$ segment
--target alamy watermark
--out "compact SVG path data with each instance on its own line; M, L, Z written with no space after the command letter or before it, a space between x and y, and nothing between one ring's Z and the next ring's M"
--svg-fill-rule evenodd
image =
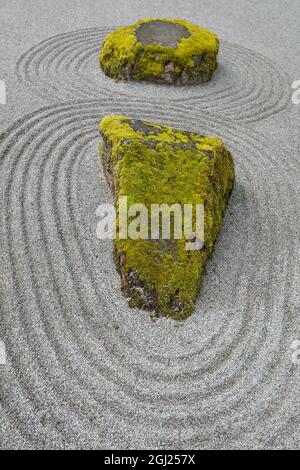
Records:
M158 204L152 204L149 210L144 204L136 203L128 206L128 200L127 196L120 196L118 200L117 208L117 214L113 204L101 204L97 209L96 214L100 219L97 226L97 238L102 240L113 239L128 239L136 240L140 239L149 240L147 239L157 240L161 239L166 240L175 239L173 240L186 239L185 250L201 250L204 244L204 204L182 204L177 203L170 205L164 203ZM116 224L117 216L118 218L118 224Z
M299 80L292 82L292 88L295 90L292 95L292 100L293 104L298 105L300 104L300 80Z
M1 339L0 341L0 366L6 364L6 351L5 344Z
M6 103L6 86L4 81L0 79L0 103L1 105L5 105Z

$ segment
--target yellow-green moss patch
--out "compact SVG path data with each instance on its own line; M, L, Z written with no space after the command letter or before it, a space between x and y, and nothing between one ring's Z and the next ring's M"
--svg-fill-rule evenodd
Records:
M118 216L119 211L118 202L120 196L128 196L128 206L137 203L142 203L150 210L152 204L193 204L204 204L204 245L201 250L186 251L186 239L174 239L171 233L171 240L118 239L119 221L117 216L117 237L114 243L114 258L121 278L123 291L130 297L130 306L154 310L177 319L183 319L191 314L201 284L205 262L213 250L214 244L223 222L223 213L233 187L234 179L234 167L231 155L219 138L200 135L155 124L135 120L122 116L106 116L100 124L100 131L103 141L100 151L105 174L115 197L116 211Z
M205 29L184 20L158 19L147 18L139 21L133 25L122 27L114 31L105 38L99 59L100 65L105 73L112 78L119 80L141 80L178 85L195 84L210 80L217 65L217 56L219 48L219 41L217 35Z

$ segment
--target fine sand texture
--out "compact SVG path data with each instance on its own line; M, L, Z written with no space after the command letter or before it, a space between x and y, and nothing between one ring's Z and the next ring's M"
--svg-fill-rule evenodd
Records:
M18 449L212 449L299 448L300 402L300 367L291 346L300 338L300 261L299 238L300 217L299 106L292 103L292 82L299 80L300 6L299 0L227 0L179 1L35 0L0 0L0 79L6 83L6 104L0 104L0 186L2 195L0 249L0 339L6 346L6 364L0 365L0 449ZM236 184L226 214L225 223L207 267L202 291L192 316L183 321L152 317L148 312L130 309L120 290L120 282L112 257L112 243L96 239L97 206L113 200L99 162L99 123L104 115L114 113L222 138L235 158ZM116 83L104 75L97 62L102 40L115 27L149 17L185 18L217 33L221 39L218 69L208 84L179 88L141 83Z

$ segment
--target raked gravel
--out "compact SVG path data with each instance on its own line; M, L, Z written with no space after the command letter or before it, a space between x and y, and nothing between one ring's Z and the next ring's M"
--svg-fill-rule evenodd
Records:
M202 1L174 2L119 1L114 8L109 1L0 1L1 42L0 79L7 81L7 105L0 105L0 183L3 199L1 210L1 307L0 338L6 345L7 363L0 366L0 448L50 449L55 448L151 448L299 448L299 402L300 366L292 362L292 342L299 339L299 295L300 262L299 239L300 213L299 108L291 102L291 84L295 77L299 30L295 16L299 18L299 2ZM97 206L112 199L98 160L98 123L106 113L117 113L223 138L235 157L237 181L213 258L209 261L203 287L193 315L183 323L164 318L154 321L147 312L130 310L120 291L119 280L112 258L111 243L96 240ZM183 17L212 29L222 37L219 69L210 85L175 89L143 84L117 84L104 77L96 62L101 39L115 26L148 16ZM278 22L284 32L284 41L278 37Z

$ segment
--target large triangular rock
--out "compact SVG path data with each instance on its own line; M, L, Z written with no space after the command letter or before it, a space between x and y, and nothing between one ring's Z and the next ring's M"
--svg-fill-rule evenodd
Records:
M117 215L117 235L114 244L114 258L121 280L123 292L130 298L130 306L153 310L178 319L183 319L191 314L198 294L207 257L212 253L214 244L223 222L223 213L234 184L234 167L231 155L219 138L200 135L163 126L135 120L122 116L105 116L100 125L100 132L103 139L101 154L105 174L114 196ZM119 239L120 231L119 206L120 196L127 199L128 208L137 203L142 204L149 210L149 238L153 235L150 231L150 217L152 204L181 204L192 204L194 209L199 205L204 204L204 244L201 249L201 239L197 250L187 250L187 238L175 239L173 231L174 219L171 218L171 239L162 239L162 220L160 219L160 233L155 235L157 239ZM135 219L129 216L127 220L128 225ZM194 220L196 213L193 208Z

